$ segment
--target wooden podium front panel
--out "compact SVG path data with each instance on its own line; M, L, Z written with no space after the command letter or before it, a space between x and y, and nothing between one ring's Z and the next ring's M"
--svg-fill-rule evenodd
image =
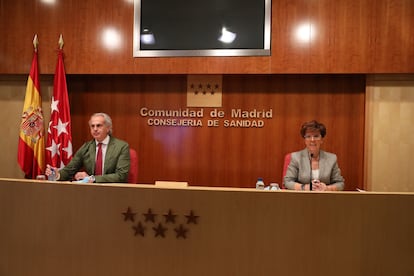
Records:
M283 191L274 192L248 189L190 187L186 189L170 188L158 188L152 185L92 185L0 179L0 275L42 275L88 275L178 275L351 275L413 275L412 256L414 225L411 214L414 209L414 194L382 194L345 192L319 193Z

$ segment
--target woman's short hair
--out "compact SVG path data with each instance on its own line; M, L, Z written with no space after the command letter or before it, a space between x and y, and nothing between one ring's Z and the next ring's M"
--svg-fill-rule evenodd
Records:
M320 123L315 120L314 120L307 122L303 123L301 128L300 131L301 136L304 137L307 131L319 131L319 132L323 139L324 136L325 138L326 132L326 126L325 128L324 124Z

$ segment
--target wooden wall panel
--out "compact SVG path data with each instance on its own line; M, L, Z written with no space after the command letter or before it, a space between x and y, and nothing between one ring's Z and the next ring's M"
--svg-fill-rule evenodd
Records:
M309 17L309 21L312 25L313 36L310 41L311 47L310 62L310 66L319 72L346 71L350 68L355 72L362 72L368 68L372 69L369 56L373 54L369 48L376 45L370 45L368 39L374 30L372 25L368 20L374 16L383 16L380 12L374 14L371 5L376 5L371 1L328 1L313 2Z
M87 122L91 113L103 111L109 113L114 119L114 135L129 142L132 147L138 150L139 158L139 183L153 183L157 180L189 181L190 185L212 186L253 187L257 177L263 176L268 185L271 181L281 183L282 165L284 153L304 148L303 141L299 134L300 125L305 121L316 119L326 124L328 131L324 146L326 150L337 153L340 166L346 179L348 191L363 186L364 107L365 77L358 75L271 75L223 75L223 108L217 108L229 114L232 108L240 108L246 110L259 109L273 109L273 118L265 121L264 128L210 128L206 126L209 113L213 108L204 108L203 127L156 127L148 125L146 119L141 117L139 113L141 107L160 109L177 109L186 107L186 75L120 75L78 76L68 76L73 126L74 146L76 150L83 141L90 139Z
M396 1L375 2L374 8L375 8L374 12L382 16L374 16L371 18L372 22L371 26L382 26L379 28L373 28L370 33L370 44L374 45L374 55L371 56L371 64L372 68L380 68L387 71L386 68L394 72L399 72L400 64L405 63L407 58L412 58L414 53L414 34L413 30L414 16L414 1ZM408 73L414 72L414 65L411 63ZM379 69L373 69L377 72L381 72ZM400 47L397 45L407 45L404 47Z
M39 34L40 44L39 60L41 73L46 74L53 73L56 62L56 51L59 34L63 34L65 42L66 67L69 74L251 74L298 73L407 73L414 72L414 66L412 62L414 58L414 0L340 0L336 1L272 0L272 14L271 57L226 57L132 58L133 12L133 1L93 0L57 1L53 4L46 4L41 1L10 0L0 0L0 36L3 40L0 44L0 74L25 74L29 71L32 53L32 40L35 33ZM118 49L111 50L104 48L101 37L104 29L109 27L117 30L121 37L121 44ZM313 24L314 40L299 43L295 39L296 28L304 23Z
M410 191L414 191L414 186L411 181L412 177L412 157L414 153L414 141L412 138L414 134L414 76L393 76L392 78L385 76L371 76L368 80L366 95L366 116L365 161L366 165L365 178L366 188L371 191L385 192ZM390 182L390 175L393 180Z
M309 9L309 5L306 0L302 0L300 1L273 1L272 18L272 28L271 47L272 51L271 64L271 72L306 72L310 61L310 48L311 46L309 42L297 43L295 40L295 28L297 24L301 24L308 18L310 13Z

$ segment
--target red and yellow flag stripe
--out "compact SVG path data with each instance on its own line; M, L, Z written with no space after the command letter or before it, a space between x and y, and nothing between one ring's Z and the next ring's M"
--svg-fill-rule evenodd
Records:
M25 175L26 178L34 178L38 175L44 173L45 167L45 149L44 126L44 121L40 88L38 65L38 57L37 50L35 50L30 72L28 79L24 104L21 120L18 148L18 162Z

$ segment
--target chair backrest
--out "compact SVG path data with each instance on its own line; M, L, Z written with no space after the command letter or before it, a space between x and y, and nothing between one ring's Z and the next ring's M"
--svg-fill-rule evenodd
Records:
M284 188L284 178L286 174L287 170L288 167L291 159L291 153L287 153L284 158L283 172L282 179L282 188Z
M128 183L136 184L138 181L138 158L136 150L130 148L130 168L128 176Z

